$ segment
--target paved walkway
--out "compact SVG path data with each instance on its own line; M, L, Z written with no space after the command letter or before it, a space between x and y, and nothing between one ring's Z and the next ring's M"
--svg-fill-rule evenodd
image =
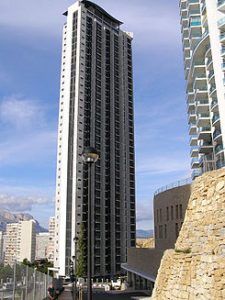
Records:
M101 291L94 291L93 295L93 299L96 300L104 300L108 299L121 300L150 300L151 298L146 296L144 293L140 292L132 292L124 293L118 292L120 293L113 292L109 292L109 293ZM73 300L71 292L66 289L61 295L60 294L59 300ZM85 300L87 299L87 295L86 294L83 296L83 300Z
M65 289L65 291L60 295L59 300L74 300L72 299L72 295L71 291L69 291Z

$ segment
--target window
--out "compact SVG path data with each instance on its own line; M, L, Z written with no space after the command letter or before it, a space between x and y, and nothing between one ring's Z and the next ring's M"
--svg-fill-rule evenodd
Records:
M160 209L160 222L162 222L162 209Z
M178 223L175 223L175 233L176 239L178 237L179 233L179 228Z
M178 205L176 205L176 219L178 219Z
M181 203L179 207L180 209L180 219L184 218L183 217L183 212L182 205Z
M168 220L169 222L169 207L166 207L167 222Z
M164 238L167 239L167 225L165 223L164 228Z
M171 206L171 220L175 219L174 218L174 213L173 206Z
M163 227L161 224L159 227L159 238L162 239L163 237Z

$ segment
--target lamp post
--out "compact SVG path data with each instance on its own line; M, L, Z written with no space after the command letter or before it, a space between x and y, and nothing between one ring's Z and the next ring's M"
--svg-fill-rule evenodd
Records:
M92 249L91 228L91 216L92 218L91 209L91 186L92 166L99 158L99 154L95 148L91 147L86 147L83 152L82 155L83 162L88 165L88 248L88 254L87 252L88 259L87 266L88 294L88 300L92 300Z

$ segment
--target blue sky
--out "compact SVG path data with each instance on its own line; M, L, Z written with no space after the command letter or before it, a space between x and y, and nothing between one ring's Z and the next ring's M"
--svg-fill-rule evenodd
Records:
M61 46L61 32L65 17L61 14L75 1L69 0L41 0L37 1L23 0L8 0L0 2L0 124L1 128L0 141L0 207L14 211L27 211L40 221L41 225L47 226L48 218L54 214L54 200L56 157L56 147L59 89ZM137 1L131 0L96 0L95 2L107 10L113 15L124 22L123 29L134 32L133 52L134 60L136 161L137 203L137 227L144 229L152 228L152 200L154 191L161 186L190 176L188 137L181 38L180 32L178 0Z

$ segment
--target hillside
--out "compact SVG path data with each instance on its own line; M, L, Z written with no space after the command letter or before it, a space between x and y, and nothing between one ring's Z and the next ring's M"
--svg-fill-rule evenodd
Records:
M6 225L9 223L16 223L22 220L26 220L25 221L29 220L34 219L33 216L27 213L12 213L6 210L1 210L0 208L0 231L5 231L6 229ZM37 233L42 232L46 232L47 230L41 226L40 225L37 220L36 223L36 229Z

